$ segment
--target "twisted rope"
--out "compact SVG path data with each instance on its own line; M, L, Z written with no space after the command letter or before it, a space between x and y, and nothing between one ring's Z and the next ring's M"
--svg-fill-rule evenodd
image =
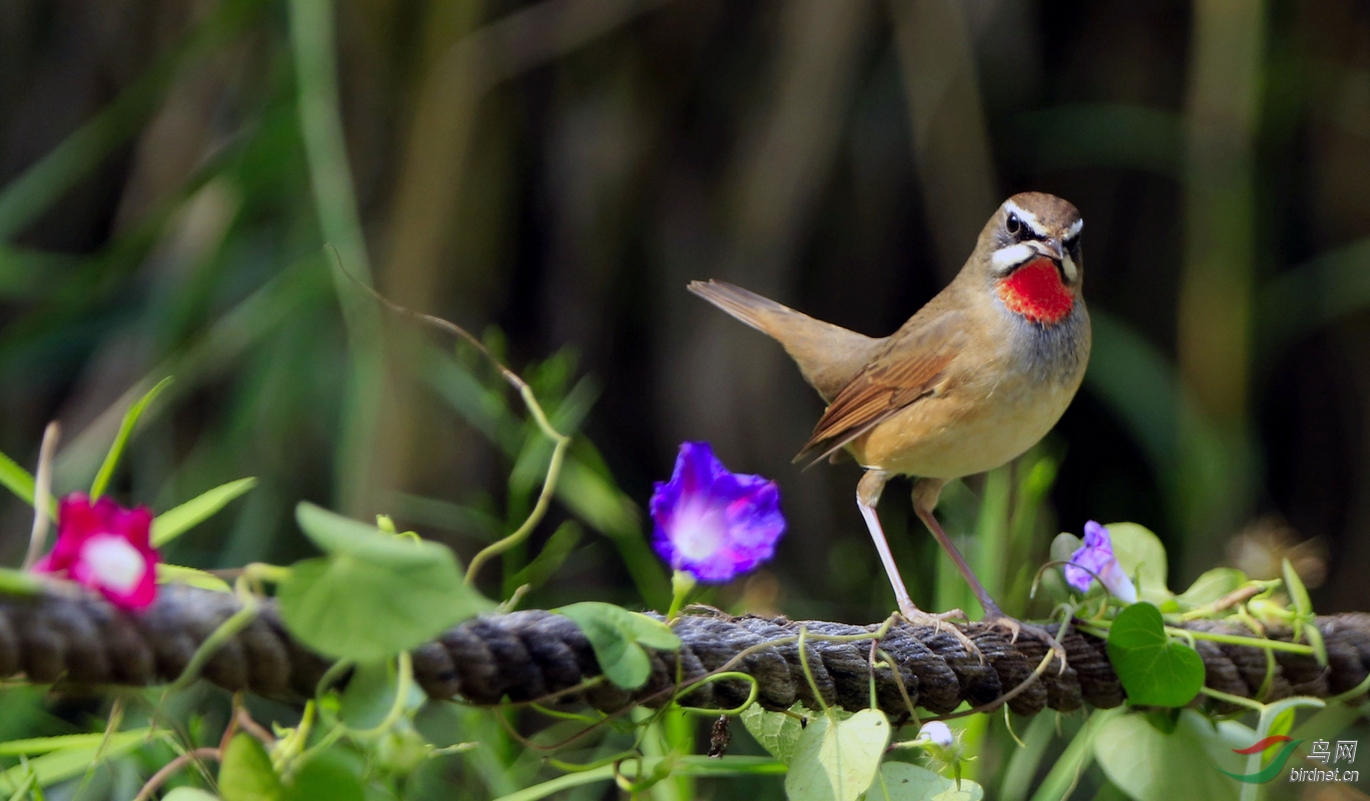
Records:
M1012 644L1002 631L973 624L964 629L983 654L983 662L949 632L897 624L879 640L835 641L830 638L872 634L880 627L717 614L686 615L672 626L683 643L679 652L649 651L652 669L646 685L632 691L595 679L601 671L589 641L570 619L539 609L469 619L412 652L416 682L433 699L461 699L476 705L535 701L616 711L632 704L659 706L675 698L685 705L725 709L743 705L751 692L750 682L736 678L697 683L721 668L753 676L762 708L782 711L798 701L812 710L822 704L856 710L870 706L872 680L877 705L898 720L909 715L909 701L936 714L950 713L964 700L975 706L998 704L1006 692L1026 681L1047 653L1043 644L1023 638ZM36 684L145 686L173 681L185 670L200 645L241 606L233 595L168 584L153 607L138 615L122 613L95 596L49 594L28 598L0 597L0 678L21 676ZM1232 695L1269 701L1295 694L1327 697L1350 691L1370 676L1370 613L1317 617L1330 662L1322 668L1312 656L1197 640L1208 687ZM204 663L201 677L225 689L275 697L311 697L331 662L298 643L281 623L271 602L263 601L256 619L232 637ZM1048 708L1067 713L1087 704L1100 709L1119 706L1126 696L1107 658L1104 641L1070 630L1062 640L1070 665L1060 674L1055 663L1006 702L1014 713L1030 716ZM1249 635L1245 629L1218 620L1189 622L1190 630ZM802 630L811 683L803 670L798 636ZM1272 639L1290 640L1289 631L1271 631ZM1273 653L1274 667L1267 680L1268 653Z

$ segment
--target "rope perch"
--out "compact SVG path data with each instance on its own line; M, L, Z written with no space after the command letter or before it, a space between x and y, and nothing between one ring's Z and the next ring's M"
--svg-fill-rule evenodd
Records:
M869 634L880 627L729 615L685 615L673 627L683 644L679 652L650 652L653 672L644 687L629 692L604 680L555 699L558 706L586 704L610 713L637 702L658 707L671 699L678 674L685 688L748 650L748 654L728 669L749 674L758 682L758 704L779 711L798 701L812 709L820 706L803 672L796 635L806 626L807 661L823 703L857 711L870 705L872 671L878 705L897 720L909 715L904 691L915 705L941 715L952 711L964 700L975 706L992 704L1030 676L1047 652L1039 642L1024 639L1012 644L1002 631L973 624L964 630L985 655L983 663L948 632L899 624L881 638L873 672L871 641L834 642L821 637ZM182 673L201 643L241 607L233 595L168 584L153 607L138 615L123 614L96 596L48 594L33 598L0 597L0 678L23 676L34 683L67 686L127 685L142 686L170 682ZM589 641L570 619L539 609L466 620L412 653L416 681L432 699L460 699L480 705L537 700L578 686L601 673ZM206 661L201 677L225 689L279 697L310 697L331 662L297 643L281 624L271 601L262 601L257 618ZM1316 618L1330 657L1325 669L1311 656L1275 651L1275 669L1263 702L1295 694L1327 697L1349 691L1370 676L1370 613L1352 613ZM1126 697L1099 639L1071 630L1063 640L1070 666L1059 676L1055 663L1007 704L1017 714L1119 706ZM1237 696L1253 698L1267 680L1266 650L1197 640L1209 688ZM745 680L719 680L699 685L679 700L691 706L727 709L744 704L751 687ZM1194 621L1189 629L1249 635L1238 626L1218 621ZM1271 631L1272 638L1289 640L1289 631Z

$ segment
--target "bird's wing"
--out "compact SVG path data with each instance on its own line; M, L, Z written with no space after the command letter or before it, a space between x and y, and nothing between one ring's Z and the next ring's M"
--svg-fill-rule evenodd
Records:
M945 376L947 368L966 345L968 338L965 316L958 312L948 312L911 330L900 331L890 338L889 347L858 373L834 398L816 425L813 434L795 460L799 461L817 452L814 462L824 459L909 405L933 394Z

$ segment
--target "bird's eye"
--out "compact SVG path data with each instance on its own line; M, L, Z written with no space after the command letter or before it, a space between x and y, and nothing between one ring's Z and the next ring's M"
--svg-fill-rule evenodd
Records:
M1006 223L1006 231L1011 235L1016 235L1020 233L1023 227L1021 222L1015 214L1009 213Z
M1067 251L1076 256L1078 255L1080 242L1080 236L1077 232L1077 234L1064 240L1062 244L1063 244Z

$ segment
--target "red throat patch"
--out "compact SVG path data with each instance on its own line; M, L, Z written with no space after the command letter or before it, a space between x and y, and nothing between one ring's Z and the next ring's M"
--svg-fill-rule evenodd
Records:
M1017 270L999 283L997 290L999 297L1010 310L1035 323L1055 324L1067 316L1073 308L1074 298L1062 282L1058 269L1053 262L1045 258L1038 258Z

